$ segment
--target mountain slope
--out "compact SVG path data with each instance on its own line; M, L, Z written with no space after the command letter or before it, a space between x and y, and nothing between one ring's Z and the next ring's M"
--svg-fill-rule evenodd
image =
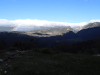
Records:
M96 27L92 28L84 29L80 31L77 33L76 34L76 35L85 40L97 39L100 38L100 27Z
M92 27L95 26L99 26L99 23L90 23L92 24L88 24L87 27L85 26L87 28L79 31L80 32L74 33L72 28L70 27L60 27L62 28L58 27L48 29L40 30L33 31L19 32L15 31L7 32L0 32L0 40L4 40L9 44L11 44L16 41L27 41L32 38L36 39L36 41L42 45L48 46L51 45L55 45L55 43L70 44L74 43L81 42L88 40L96 39L100 38L100 32L99 34L100 30L100 27ZM52 34L49 34L50 33Z
M100 27L100 22L93 22L95 23L90 23L82 27L84 28L81 29L86 29L96 27Z

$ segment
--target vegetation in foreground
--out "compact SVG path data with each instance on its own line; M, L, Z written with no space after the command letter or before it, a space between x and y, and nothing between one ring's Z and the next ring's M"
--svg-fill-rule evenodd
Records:
M14 59L11 59L7 60L11 62L4 64L6 65L0 65L1 66L0 69L0 74L3 75L99 75L100 73L100 57L90 55L80 54L67 53L61 52L52 52L51 54L51 50L49 54L45 52L39 51L39 49L36 50L32 51L29 51L24 54L25 55L20 55L13 58ZM46 49L41 49L43 50L47 49L45 48ZM2 72L1 70L2 68Z
M100 54L100 40L93 40L87 41L80 43L73 44L69 45L60 44L60 43L54 45L56 46L52 47L43 47L41 46L36 42L32 39L30 39L30 40L26 42L18 41L14 43L9 48L5 41L2 40L0 43L0 69L0 74L3 75L99 75L100 73L99 68L100 70L100 57L94 56L92 55L99 54ZM23 50L25 51L27 52L23 52ZM1 60L1 59L5 59L3 60Z
M84 54L82 53L87 54L92 54L90 55L100 54L100 39L91 40L78 43L70 44L63 44L59 42L57 43L52 43L54 44L50 43L44 43L40 44L40 43L33 39L29 39L29 41L16 41L12 44L11 45L7 44L7 43L5 40L1 40L0 43L0 50L5 51L12 51L21 50L19 51L28 50L33 50L37 48L43 48L47 47L50 48L45 51L45 48L44 50L44 52L48 52L46 51L51 51L49 50L51 49L53 49L55 51L60 51L70 53L77 53Z

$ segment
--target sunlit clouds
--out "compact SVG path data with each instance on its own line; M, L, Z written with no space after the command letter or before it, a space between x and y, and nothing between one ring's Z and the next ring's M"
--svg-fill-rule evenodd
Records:
M1 26L4 27L12 27L14 28L9 31L13 31L22 30L27 30L34 29L34 27L41 26L48 27L61 26L68 26L72 27L77 26L83 26L89 24L87 23L100 22L100 20L92 20L89 22L73 23L61 22L48 21L44 20L40 20L34 19L35 20L27 19L22 20L24 19L14 20L12 20L0 19L0 28Z

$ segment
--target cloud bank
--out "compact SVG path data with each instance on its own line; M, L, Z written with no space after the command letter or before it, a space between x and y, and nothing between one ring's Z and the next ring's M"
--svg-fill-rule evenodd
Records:
M36 19L32 20L28 19L22 20L23 19L16 20L12 20L0 19L0 30L3 26L4 28L4 31L8 30L6 28L5 30L5 26L7 28L8 27L9 28L10 26L10 30L8 31L17 31L30 30L35 28L33 27L45 26L43 27L48 27L61 26L68 26L72 27L77 26L83 26L89 23L98 22L100 22L100 20L92 20L89 22L75 23L59 22L50 21L42 20L38 20Z

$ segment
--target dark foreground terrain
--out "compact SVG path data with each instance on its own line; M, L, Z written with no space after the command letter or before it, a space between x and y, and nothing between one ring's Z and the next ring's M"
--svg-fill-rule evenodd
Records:
M100 73L100 58L99 56L95 56L87 54L80 54L76 53L76 54L71 53L67 53L59 51L53 51L55 50L47 51L46 53L45 49L41 49L37 48L39 49L34 49L34 51L32 50L25 52L12 51L6 52L1 52L0 55L0 59L5 59L2 61L0 61L0 75L99 75Z

